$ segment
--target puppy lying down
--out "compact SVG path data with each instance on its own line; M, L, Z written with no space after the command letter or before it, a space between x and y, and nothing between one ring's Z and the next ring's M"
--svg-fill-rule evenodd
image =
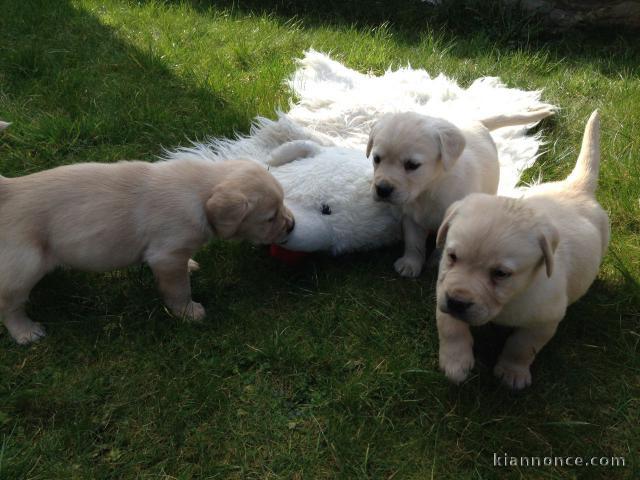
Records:
M279 242L293 229L294 219L283 203L283 192L278 182L261 166L252 161L232 160L218 163L193 160L173 160L154 163L134 161L111 164L86 163L64 166L18 178L0 178L0 316L12 337L22 345L44 336L44 328L27 317L23 308L31 290L42 277L57 266L66 266L91 271L103 271L145 262L151 267L167 307L175 314L194 320L202 319L206 313L201 305L192 301L188 268L191 256L211 237L226 239L245 239L259 243Z
M595 198L599 167L599 113L594 112L587 123L580 153L574 169L565 181L542 184L530 188L518 199L475 194L453 204L448 210L437 237L437 244L443 248L437 284L437 324L440 344L439 363L448 378L457 383L464 380L474 365L473 340L469 327L491 322L516 328L508 339L493 372L509 387L521 389L531 384L530 366L536 355L553 336L569 305L585 294L596 276L609 240L609 218Z

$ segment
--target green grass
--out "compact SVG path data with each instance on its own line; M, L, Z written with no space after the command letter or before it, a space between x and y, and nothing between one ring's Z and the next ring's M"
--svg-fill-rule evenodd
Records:
M598 107L603 118L603 160L599 198L611 215L613 239L600 275L587 296L571 308L558 333L533 364L534 386L519 395L501 388L490 372L503 333L489 328L479 332L480 362L475 374L461 387L450 386L437 369L437 339L434 321L434 272L414 281L399 279L391 269L400 247L334 259L318 256L300 268L289 268L269 258L264 249L242 244L214 244L198 255L204 269L193 276L194 297L208 308L209 318L200 326L173 319L163 308L148 269L140 267L102 275L60 270L46 277L32 293L29 314L46 325L50 336L29 348L18 347L0 330L0 479L105 478L523 478L638 478L640 439L640 48L636 37L607 32L550 36L540 31L537 21L482 1L433 11L419 2L273 2L165 2L90 0L47 2L0 0L0 118L15 123L0 138L0 172L9 177L80 161L113 161L124 158L154 159L162 150L210 135L223 136L246 131L255 114L270 116L291 97L282 82L295 68L294 59L309 47L329 52L352 68L380 73L390 66L410 65L455 76L463 85L482 75L497 75L513 87L545 90L544 99L563 107L558 116L543 125L547 151L525 178L559 179L573 167L587 114ZM494 468L492 454L625 456L626 468Z

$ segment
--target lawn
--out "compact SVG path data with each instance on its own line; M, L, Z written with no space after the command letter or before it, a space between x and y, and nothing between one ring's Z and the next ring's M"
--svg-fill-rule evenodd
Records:
M534 20L521 20L516 13L476 1L477 8L450 7L434 12L417 0L404 3L327 1L173 2L99 0L0 0L0 118L14 123L0 138L0 174L11 177L79 161L154 160L163 148L188 144L188 140L246 132L254 115L274 116L276 107L286 107L291 95L282 81L295 69L294 59L309 47L326 51L352 68L377 73L406 64L455 77L464 85L483 75L500 76L509 86L544 90L544 99L562 107L556 118L542 125L546 150L526 178L561 179L574 164L586 118L595 107L601 111L603 160L598 197L611 216L613 237L600 274L587 296L571 307L557 334L533 365L534 385L523 393L511 393L491 376L491 366L505 333L491 328L478 332L480 363L471 378L459 387L450 385L438 371L434 303L435 272L429 270L418 280L399 279L391 266L401 247L337 258L316 256L303 266L291 268L270 258L265 249L246 244L212 243L197 256L203 267L192 279L195 299L208 307L209 317L200 325L188 324L166 313L146 266L101 275L59 270L45 278L32 293L29 314L48 328L48 338L28 348L16 346L0 326L0 479L141 478L398 478L640 478L640 44L635 36L613 31L548 36ZM493 467L494 455L625 457L626 467Z

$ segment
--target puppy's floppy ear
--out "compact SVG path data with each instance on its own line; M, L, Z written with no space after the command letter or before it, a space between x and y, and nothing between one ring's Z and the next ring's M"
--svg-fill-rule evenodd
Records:
M370 133L366 149L366 155L367 159L370 156L373 145L374 140L377 132L377 128L379 124L379 120L378 122L374 123L370 131Z
M370 155L375 139L375 137L379 131L383 124L391 115L387 113L377 120L372 126L370 132L368 143L366 149L366 155L367 159Z
M445 214L444 219L438 230L436 240L436 247L440 249L444 246L449 229L451 223L462 201L460 200L450 205Z
M249 199L242 193L230 188L220 185L214 189L211 196L206 203L205 209L208 221L217 236L223 239L230 239L235 235L240 225L251 209Z
M454 125L448 121L440 120L436 126L441 148L441 159L445 170L451 169L462 153L466 145L465 139L461 131Z
M554 254L557 248L559 241L559 233L556 227L549 223L545 223L547 224L542 228L542 232L538 234L538 241L543 254L543 258L545 263L546 273L549 278L552 275L554 266Z

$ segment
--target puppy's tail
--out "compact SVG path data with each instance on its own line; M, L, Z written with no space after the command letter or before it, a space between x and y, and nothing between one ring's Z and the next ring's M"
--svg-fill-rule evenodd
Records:
M600 120L598 111L596 109L591 115L586 125L584 133L580 152L575 166L570 175L566 178L565 183L572 189L594 194L597 187L598 182L600 158Z
M554 114L555 110L553 106L546 104L536 109L518 114L506 115L499 115L479 120L489 131L492 131L501 128L511 126L534 124L545 118Z
M321 149L320 145L315 142L307 140L295 140L283 144L274 150L266 163L270 166L277 167L296 160L313 156L317 154Z

